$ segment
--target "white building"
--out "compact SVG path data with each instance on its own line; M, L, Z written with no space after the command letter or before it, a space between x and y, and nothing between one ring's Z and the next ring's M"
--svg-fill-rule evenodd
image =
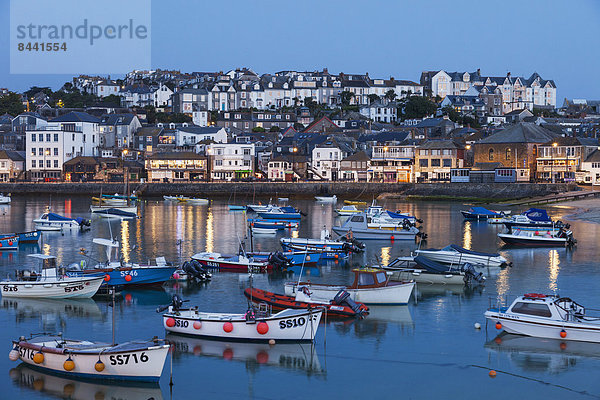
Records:
M154 107L159 108L166 107L171 104L171 97L174 93L167 85L161 84L153 93Z
M585 159L582 163L581 169L583 172L583 179L579 179L580 182L595 185L593 186L600 185L600 149L597 149L592 153L588 156Z
M0 150L0 181L5 182L14 181L21 178L21 174L24 170L24 156L21 152L6 150Z
M341 161L345 156L340 148L333 146L317 146L312 150L311 169L313 173L313 179L320 180L337 180L341 165L340 166Z
M48 122L43 129L26 131L25 139L26 145L26 162L25 167L29 174L30 179L37 180L49 180L60 179L63 165L67 161L78 156L97 156L99 140L99 119L84 112L71 112Z
M360 114L376 122L392 123L397 121L397 104L394 102L390 102L386 104L380 101L377 101L369 105L361 106L360 109Z
M208 111L193 111L192 116L192 121L194 125L202 127L207 127L209 122L209 115Z
M107 80L104 80L93 83L93 94L99 97L106 97L110 95L116 95L118 96L121 89L120 85L113 81Z
M227 133L225 129L221 127L212 127L190 126L185 127L176 128L175 135L175 144L177 147L188 146L194 146L199 142L206 140L211 140L217 143L227 143Z
M224 180L229 181L253 177L255 169L254 163L255 157L255 148L254 144L244 144L231 143L227 144L212 144L206 147L206 153L209 159L211 179L216 180Z

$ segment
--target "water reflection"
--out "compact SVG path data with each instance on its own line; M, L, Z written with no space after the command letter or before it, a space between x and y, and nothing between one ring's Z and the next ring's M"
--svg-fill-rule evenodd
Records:
M471 223L472 222L468 221L464 223L463 232L463 247L466 249L471 249L472 245L472 234Z
M227 342L194 338L172 334L168 334L165 338L174 344L174 352L173 356L175 364L184 355L189 355L218 358L228 361L239 361L244 363L253 370L261 366L268 366L301 373L311 376L324 377L327 371L322 368L315 345L304 343L284 343L272 345L260 343L249 343Z
M38 392L43 394L61 399L78 400L88 400L92 399L103 400L113 399L126 400L144 400L153 399L158 400L163 399L162 393L158 384L151 385L115 383L105 384L93 381L67 379L67 378L38 371L38 370L24 364L22 364L17 367L10 370L9 375L15 385L31 392Z
M595 343L555 340L502 333L486 343L485 347L488 351L500 354L506 355L515 366L524 371L531 372L541 372L555 374L564 372L575 367L578 361L587 358L600 358L600 347Z
M558 253L556 250L549 250L549 284L548 288L555 293L557 289L557 281L560 269L559 265L560 261Z

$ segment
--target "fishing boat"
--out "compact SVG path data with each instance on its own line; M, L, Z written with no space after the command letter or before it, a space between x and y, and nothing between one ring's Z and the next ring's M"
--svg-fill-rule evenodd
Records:
M77 218L73 218L65 217L55 213L50 212L50 208L48 206L46 210L39 218L33 220L34 223L37 230L48 231L58 231L68 229L79 229L90 226L90 220L79 217Z
M39 240L41 236L41 231L37 230L33 231L25 232L22 232L14 234L9 234L9 236L18 236L19 242L19 244L34 243L38 243Z
M472 207L468 210L461 210L462 214L466 220L486 220L491 217L504 217L508 214L505 212L500 212L488 209L484 207Z
M167 332L221 340L267 342L271 340L300 342L313 341L316 335L324 308L292 309L286 309L274 314L271 311L270 307L263 306L256 309L251 305L245 314L200 312L197 307L182 308L183 302L176 294L171 304L167 306L167 312L163 314L163 325ZM165 311L165 307L157 309L157 312Z
M366 206L367 204L368 203L364 201L350 200L344 200L344 204L351 205L362 205Z
M419 229L410 223L406 223L401 226L386 228L369 227L370 219L365 213L361 213L355 215L350 218L341 226L335 226L331 229L340 236L349 235L359 240L405 240L414 240L417 236L423 239L427 236L422 233Z
M0 239L0 251L3 251L14 250L18 249L19 242L19 238L20 239L18 235L13 235L11 236L2 236Z
M600 343L600 315L592 316L586 313L586 308L569 298L555 295L547 295L535 293L528 293L515 299L509 307L495 307L488 309L485 313L485 318L495 323L495 328L511 333L542 338Z
M464 265L466 262L476 266L491 267L504 267L511 264L504 257L497 253L491 253L479 252L463 248L454 244L452 244L441 249L423 249L415 250L416 254L440 263L456 265Z
M323 203L337 203L337 196L335 195L331 196L315 196L315 200L318 202Z
M105 209L94 211L92 213L105 218L112 218L124 220L125 219L134 219L139 218L137 214L133 212L129 212L116 208L108 208Z
M561 221L554 222L547 214L546 210L534 208L531 208L521 214L515 215L510 218L505 219L504 224L508 229L528 227L541 228L555 227L557 228L565 226Z
M10 193L7 195L2 194L4 193L0 193L0 204L10 204L12 199Z
M351 270L354 274L354 281L351 286L339 285L330 285L307 282L289 282L285 283L285 294L288 296L295 296L296 292L300 290L308 289L314 299L332 300L341 289L350 294L350 298L354 301L369 305L404 305L408 303L416 282L412 280L402 282L394 281L390 281L390 277L386 272L379 268L360 268Z
M226 255L214 252L202 252L194 255L190 258L199 262L205 267L223 270L242 272L255 271L268 271L272 270L273 266L267 262L257 261L243 255Z
M538 247L556 246L560 247L571 246L575 245L577 242L573 235L572 231L564 228L555 229L539 228L536 230L513 228L511 232L507 233L499 233L498 237L507 244L519 246Z
M328 315L336 317L361 317L368 313L369 308L363 304L354 302L350 297L350 294L342 290L335 296L333 300L317 300L312 298L309 290L298 290L295 297L278 294L255 288L248 288L243 292L247 298L254 303L266 303L274 309L283 310L291 308L293 309L326 308Z
M349 216L362 212L354 205L346 205L341 208L342 209L337 209L335 210L338 215L343 216Z
M290 266L297 265L313 265L317 264L321 257L322 253L314 251L288 251L280 252L282 251L270 252L259 252L255 251L253 252L246 252L247 256L252 258L257 261L266 261L273 264L279 264L286 263Z
M246 206L247 210L253 212L257 213L262 212L268 212L271 208L276 207L271 204L264 205L259 203L260 204L250 204Z
M240 205L230 205L232 204L228 205L228 209L231 211L244 211L246 210L246 206Z
M9 358L14 361L18 360L42 370L74 377L108 380L124 380L158 382L161 375L170 346L162 340L156 338L148 341L132 341L115 345L85 340L75 340L65 339L60 335L52 336L33 336L29 338L21 337L17 340L13 340L13 348L9 354Z
M103 281L103 276L75 277L70 277L65 274L64 268L57 268L56 263L56 257L42 254L31 254L27 256L40 261L41 267L37 272L32 270L18 270L16 273L16 279L12 280L8 279L0 282L2 289L2 297L59 298L90 298L95 295Z
M300 250L320 252L344 252L342 253L354 252L358 253L364 251L365 245L353 238L343 237L336 240L332 239L328 230L324 228L321 232L319 239L303 238L281 238L280 243L284 249L293 250Z
M283 230L281 229L287 229L298 228L299 222L295 221L277 220L250 219L247 219L251 226L261 228L270 228Z
M164 257L157 257L155 265L148 264L122 263L119 259L119 251L120 245L118 241L109 239L99 238L94 238L92 242L105 248L106 262L97 264L89 269L85 260L72 264L67 267L66 274L73 277L88 276L101 276L104 280L105 286L115 287L134 286L160 284L170 280L177 267L167 263ZM84 248L81 253L85 255Z
M289 220L297 220L301 219L301 214L298 210L293 207L289 206L285 206L281 207L271 207L268 211L264 212L258 212L259 216L264 219Z
M209 199L199 198L188 198L186 202L187 204L196 205L207 205L211 202L210 201Z

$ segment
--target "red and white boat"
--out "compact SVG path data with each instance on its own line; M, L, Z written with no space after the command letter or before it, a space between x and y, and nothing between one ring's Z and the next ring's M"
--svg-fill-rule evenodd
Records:
M201 263L204 267L225 270L242 272L255 271L268 271L272 270L272 266L268 262L256 261L243 255L224 255L220 253L212 252L204 252L193 255L191 258Z

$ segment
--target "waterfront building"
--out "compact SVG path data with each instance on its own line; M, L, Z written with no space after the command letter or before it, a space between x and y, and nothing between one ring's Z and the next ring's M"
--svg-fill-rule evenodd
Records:
M414 141L409 139L401 142L390 142L374 145L372 148L372 155L368 172L368 181L373 182L386 182L395 183L397 182L406 183L414 181L414 170L415 150L418 144Z
M594 138L572 137L557 137L543 144L538 147L537 166L537 179L553 182L575 182L577 173L581 174L583 163L588 157L592 153L598 149L598 139Z
M208 174L208 168L207 157L193 152L165 152L163 153L156 153L146 158L145 164L149 182L194 182L207 180Z
M341 166L341 160L349 154L341 149L341 148L334 144L327 144L316 145L312 150L311 165L309 172L314 180L337 181L340 177L339 173Z
M597 149L588 155L586 159L582 162L582 166L581 168L583 172L581 180L578 182L591 184L595 186L600 184L600 150Z
M223 143L221 144L211 144L206 147L206 154L209 158L210 172L210 176L212 180L219 180L230 181L254 177L255 167L255 144Z
M415 153L415 177L417 182L450 181L450 171L454 168L463 168L465 159L465 149L463 145L453 140L442 139L444 140L429 140L418 146Z
M120 158L112 157L102 157L80 156L72 159L64 163L63 168L63 178L65 182L112 182L139 181L140 177L144 174L144 165L134 160L124 160Z
M363 151L359 151L342 159L340 166L340 176L341 180L355 182L366 182L368 179L368 171L370 167L370 157Z
M205 127L191 126L182 126L175 129L175 145L178 147L193 147L198 143L202 141L212 141L218 143L227 143L228 137L226 130L220 127Z
M25 157L23 153L24 152L20 152L8 150L0 150L0 182L13 182L24 178L23 175L25 170L24 166L25 162Z

